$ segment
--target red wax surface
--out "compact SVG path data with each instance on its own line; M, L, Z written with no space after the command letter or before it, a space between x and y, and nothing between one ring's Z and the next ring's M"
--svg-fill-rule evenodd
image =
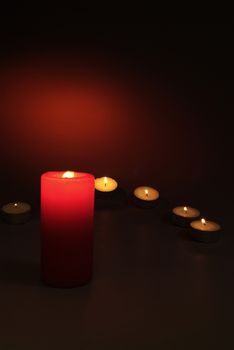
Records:
M61 178L65 172L46 172L41 177L41 221L42 225L41 234L41 261L42 277L45 283L57 287L70 287L82 285L88 282L92 273L93 218L94 200L94 178L92 174L74 172L74 178Z

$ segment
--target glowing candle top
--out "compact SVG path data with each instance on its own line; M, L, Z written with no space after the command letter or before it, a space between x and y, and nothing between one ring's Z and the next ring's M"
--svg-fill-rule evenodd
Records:
M151 187L147 186L139 186L141 187L137 187L134 191L134 194L137 198L142 200L145 201L153 201L158 199L159 197L159 192L155 189Z
M115 190L118 186L118 185L117 181L112 178L105 176L104 177L98 178L95 179L95 189L102 192L111 192Z
M67 171L63 173L62 178L74 178L75 176L75 172L73 171Z
M188 206L178 206L180 207L176 207L173 209L173 213L178 216L180 216L186 218L195 218L200 216L200 211L192 207Z
M192 221L190 225L191 225L192 228L201 231L208 231L210 232L215 231L219 231L221 228L221 226L215 222L206 220L203 218L200 220Z

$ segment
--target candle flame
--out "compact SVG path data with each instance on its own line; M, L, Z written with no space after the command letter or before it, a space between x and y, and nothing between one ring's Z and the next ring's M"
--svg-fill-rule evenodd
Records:
M203 218L202 217L201 221L204 226L206 224L206 220Z
M145 196L148 197L149 193L148 189L145 189Z
M106 176L104 178L104 185L107 186L108 180Z
M184 210L184 212L187 213L188 209L185 205Z
M75 177L75 173L72 171L66 171L62 176L62 178L74 178Z
M14 203L14 206L17 207L18 205L18 203Z

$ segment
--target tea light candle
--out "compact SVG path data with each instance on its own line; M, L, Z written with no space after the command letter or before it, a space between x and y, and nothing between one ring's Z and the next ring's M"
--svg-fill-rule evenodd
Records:
M200 215L199 209L198 211L197 209L187 206L178 206L180 207L175 207L172 211L172 219L173 223L179 226L184 227L188 227L191 221L199 217Z
M105 177L96 178L95 181L95 208L98 209L117 209L122 207L125 201L125 194L123 190L119 188L118 183L116 180L110 177L104 176Z
M97 191L104 192L111 192L117 189L118 185L117 181L112 178L104 176L105 177L97 178L95 180L95 188Z
M221 236L221 226L218 224L212 221L205 220L203 217L201 220L192 221L190 224L191 230L190 234L192 238L193 239L199 241L208 243L217 241Z
M147 186L139 186L141 187L137 187L134 191L134 199L136 204L142 207L146 208L150 208L155 206L159 197L159 192L154 188Z
M3 220L10 224L21 224L25 223L30 220L31 216L31 208L30 204L23 202L12 202L14 203L9 203L5 205L3 205L1 209L1 213Z
M92 271L93 222L94 194L94 178L91 174L69 171L65 172L47 172L41 176L41 221L42 225L41 236L41 269L43 281L49 285L57 287L74 287L87 283L91 277Z

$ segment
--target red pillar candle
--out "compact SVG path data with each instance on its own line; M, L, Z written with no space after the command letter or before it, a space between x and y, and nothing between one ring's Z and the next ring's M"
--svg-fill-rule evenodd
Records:
M44 173L41 177L41 222L42 226L41 233L41 267L42 277L45 283L57 287L73 287L85 284L89 281L92 271L92 241L94 197L94 177L90 173L68 172L50 172Z

